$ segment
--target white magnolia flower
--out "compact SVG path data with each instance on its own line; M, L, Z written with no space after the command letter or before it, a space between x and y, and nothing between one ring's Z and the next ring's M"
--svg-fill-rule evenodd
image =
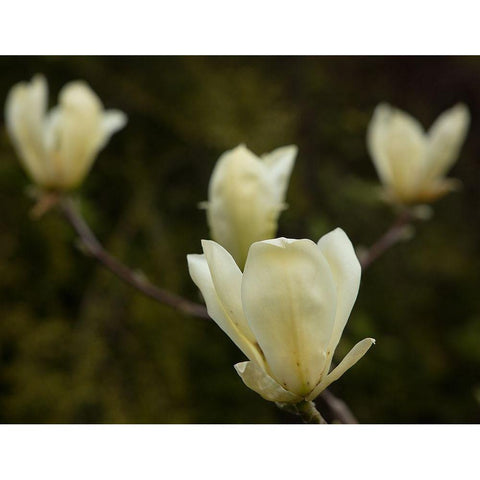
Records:
M232 257L223 247L212 241L202 241L204 255L187 255L190 275L203 294L209 314L250 360L234 366L246 385L270 401L294 403L313 399L359 360L375 341L368 337L353 347L340 364L330 372L332 358L357 296L362 271L350 240L342 229L336 229L321 238L317 244L309 240L296 240L281 238L256 242L250 248L243 275Z
M470 116L466 106L459 104L441 114L426 133L420 123L410 115L387 104L380 104L376 109L368 129L367 140L368 148L378 174L386 189L387 198L402 204L411 204L432 201L455 189L459 181L443 178L457 159L468 129Z
M79 185L91 167L99 150L105 146L111 135L126 124L126 116L118 110L104 110L100 100L87 84L81 81L71 82L64 86L59 95L59 104L47 113L48 91L46 80L43 76L37 75L28 83L23 82L16 85L11 89L6 100L5 113L7 129L25 169L36 184L46 189L64 190L73 188Z
M212 238L228 250L242 269L250 246L254 242L275 237L278 218L282 210L286 207L284 201L289 180L297 152L297 146L281 147L259 158L243 145L237 147L226 152L219 158L212 174L209 186L209 200L205 205L207 209L207 218Z

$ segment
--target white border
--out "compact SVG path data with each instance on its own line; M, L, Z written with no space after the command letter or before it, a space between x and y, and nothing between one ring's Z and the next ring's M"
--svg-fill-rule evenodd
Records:
M394 480L438 478L471 478L478 469L477 460L479 426L333 426L303 425L277 426L187 425L167 426L152 425L70 426L55 425L51 426L0 426L1 475L6 479L65 479L72 480L115 479L141 480L153 478L178 479L220 479L224 480L249 479L341 479L345 478Z
M244 0L240 1L214 0L180 0L170 1L136 0L132 2L119 2L95 0L55 0L33 1L18 0L3 2L0 33L0 54L174 54L261 55L378 54L480 54L479 43L477 6L470 0L458 0L454 2L423 0L382 1L378 0L294 0Z

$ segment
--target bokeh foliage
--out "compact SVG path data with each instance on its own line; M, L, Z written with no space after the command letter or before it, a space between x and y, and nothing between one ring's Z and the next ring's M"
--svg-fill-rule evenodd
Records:
M306 237L315 239L338 225L344 228L356 245L370 245L393 220L392 210L377 199L377 179L365 146L365 129L376 103L387 101L410 112L428 126L445 109L462 100L471 109L472 125L460 158L451 175L462 180L464 189L437 202L433 219L417 226L415 237L390 251L363 274L360 294L337 354L340 359L357 340L372 335L378 344L331 389L347 401L362 423L478 422L480 418L480 190L480 59L472 57L144 57L21 57L0 59L0 96L4 99L10 86L40 71L48 77L52 105L63 83L80 78L88 81L107 107L125 110L130 121L102 152L77 197L92 228L113 253L148 276L153 282L196 300L201 300L187 273L185 254L200 252L200 238L209 238L204 214L196 205L206 198L210 173L220 153L243 142L258 154L295 142L300 150L287 197L290 208L281 215L279 234L295 238ZM35 222L28 217L31 201L25 193L29 182L19 165L1 123L0 138L0 422L264 423L296 421L245 387L231 366L244 357L214 323L189 317L141 296L77 251L71 229L54 212Z

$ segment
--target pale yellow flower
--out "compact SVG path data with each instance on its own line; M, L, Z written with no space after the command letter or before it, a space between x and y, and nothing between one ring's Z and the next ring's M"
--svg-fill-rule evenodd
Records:
M275 237L278 219L281 212L286 206L284 202L290 176L298 149L294 146L281 147L259 158L244 146L241 145L224 153L218 160L211 177L209 187L209 198L205 205L207 209L207 218L212 238L229 251L241 268L243 268L250 245L254 242Z
M375 341L368 337L357 344L336 368L330 371L333 356L356 299L360 282L361 268L350 241L342 229L336 229L321 238L317 244L309 240L296 240L281 238L256 242L250 248L243 275L232 257L223 247L212 241L202 241L204 255L187 255L190 275L203 294L209 315L250 360L234 366L246 385L270 401L294 403L313 399L359 360Z
M412 204L430 202L457 188L459 181L444 178L457 159L468 129L470 116L466 106L459 104L441 114L427 133L418 121L408 114L387 104L380 104L376 109L368 128L367 141L369 151L379 176L385 188L385 196L391 201L402 204Z
M7 130L19 157L27 173L36 184L44 189L65 190L77 187L85 177L99 152L107 143L112 134L126 125L126 115L117 110L104 110L101 101L86 83L81 81L71 82L64 86L59 95L59 105L47 112L48 93L46 81L43 76L37 75L28 83L23 82L16 85L11 89L6 100L5 115Z

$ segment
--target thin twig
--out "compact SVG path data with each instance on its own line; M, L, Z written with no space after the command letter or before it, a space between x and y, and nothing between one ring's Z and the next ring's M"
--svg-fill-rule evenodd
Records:
M94 258L110 271L126 283L130 285L144 294L160 303L165 304L185 313L201 318L209 318L206 308L202 305L188 300L180 296L163 289L157 287L148 281L144 276L133 271L105 250L85 221L75 207L70 198L64 198L59 201L58 205L64 217L74 229L87 253Z
M405 229L411 222L415 220L415 217L410 210L403 210L398 216L392 225L369 249L365 255L359 260L363 271L367 268L386 251L405 237Z
M320 401L323 401L327 406L331 413L331 417L339 421L343 424L358 424L358 420L345 402L336 396L328 390L324 390L319 397Z

